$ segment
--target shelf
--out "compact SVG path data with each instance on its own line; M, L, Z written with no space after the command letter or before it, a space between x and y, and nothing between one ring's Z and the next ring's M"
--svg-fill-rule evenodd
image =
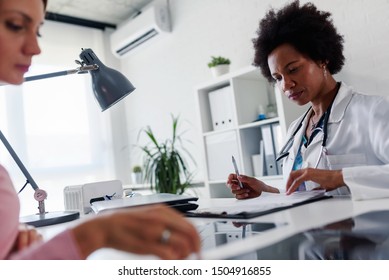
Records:
M287 129L291 122L303 113L305 107L296 106L270 84L262 75L259 69L251 66L216 78L196 88L195 91L199 117L204 157L205 176L204 183L212 198L231 196L230 191L225 185L228 174L234 172L231 160L231 154L235 157L240 173L249 176L254 176L253 156L261 153L261 140L268 139L267 127L271 127L271 138L274 146L273 151L283 145ZM270 172L265 174L275 174L280 173L280 165L272 164L278 151L268 153L264 152L264 168L266 168L265 160L268 162ZM276 106L277 117L267 119L259 121L254 121L258 116L260 108L266 109L269 104ZM282 175L261 177L258 179L271 183L282 183ZM270 124L278 124L275 126L267 126ZM274 158L267 158L273 154Z
M221 133L229 131L237 130L242 129L254 128L259 127L263 125L272 123L279 122L279 118L277 117L274 118L266 119L265 120L255 121L251 123L246 124L231 128L226 129L222 129L208 132L203 133L203 135L204 137Z
M204 138L205 137L208 136L210 136L222 133L232 131L234 131L238 128L236 127L234 128L222 129L214 131L207 132L203 133Z
M249 128L258 127L263 125L272 123L279 122L279 118L277 117L274 118L266 119L265 120L255 121L251 123L245 124L238 127L240 129L245 129Z
M261 76L259 75L261 75L259 70L252 66L251 66L246 67L246 68L238 70L237 71L228 73L215 78L201 85L196 88L196 91L201 91L205 89L212 89L227 85L230 83L230 80L236 77L241 77L245 79L254 80L258 80Z
M268 176L254 177L257 179L263 181L284 180L282 175L275 175L273 176ZM208 182L210 186L211 185L216 185L223 184L225 185L227 181L227 178L228 174L226 174L226 179L224 180L213 180Z
M227 175L226 173L226 179L224 180L214 180L207 182L210 184L226 184L227 180L228 173Z
M256 177L256 179L263 181L276 180L280 180L282 179L283 181L283 175L276 175L272 176L266 176Z

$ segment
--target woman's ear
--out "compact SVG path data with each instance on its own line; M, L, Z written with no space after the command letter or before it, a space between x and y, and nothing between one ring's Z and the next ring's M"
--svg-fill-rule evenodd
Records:
M324 61L319 61L319 64L320 68L326 68L329 62L330 61L326 60Z

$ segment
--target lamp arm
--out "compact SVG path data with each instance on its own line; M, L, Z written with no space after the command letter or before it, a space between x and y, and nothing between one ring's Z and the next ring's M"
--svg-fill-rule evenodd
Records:
M26 178L26 182L22 189L29 183L31 185L35 192L34 193L34 198L38 201L39 207L38 205L39 213L40 215L45 214L45 206L44 201L47 197L47 192L39 188L34 180L30 174L27 170L22 162L0 129L0 138L6 148Z
M34 180L27 170L22 162L12 147L7 140L4 135L0 130L0 138L4 145L7 149L11 156L14 160L26 178L28 183L32 186L35 191L39 188Z
M77 74L86 73L86 71L95 70L99 69L98 65L94 64L92 65L87 65L79 67L75 69L67 70L56 72L27 77L23 80L26 82L43 79L61 76L65 76L70 74L74 74L79 73Z

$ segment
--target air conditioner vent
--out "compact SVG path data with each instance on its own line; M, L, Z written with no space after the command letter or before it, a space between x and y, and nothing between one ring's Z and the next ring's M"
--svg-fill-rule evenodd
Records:
M144 8L138 16L125 22L118 26L116 30L110 35L111 47L113 54L120 58L121 58L144 45L151 42L156 38L168 33L171 32L171 28L168 4L167 0L154 0L150 5Z
M157 35L158 35L158 31L154 29L153 29L149 31L145 33L145 34L138 38L134 41L128 43L128 44L121 48L116 51L117 55L122 56L126 54L128 52L144 43L146 41L152 38Z

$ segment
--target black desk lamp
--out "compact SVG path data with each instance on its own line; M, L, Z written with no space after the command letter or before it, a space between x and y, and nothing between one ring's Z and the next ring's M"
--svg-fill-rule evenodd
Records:
M72 74L81 74L89 72L92 76L92 85L94 94L103 112L104 111L115 104L135 90L134 86L131 83L124 75L117 71L104 65L91 49L83 49L79 57L80 57L81 61L75 61L81 66L75 69L40 75L25 78L25 81L31 81Z
M103 111L107 109L118 102L136 89L124 75L117 71L104 65L97 57L91 49L83 49L80 55L81 61L75 61L81 66L76 69L34 76L25 78L25 82L78 73L79 74L89 72L92 76L92 82L94 95ZM39 213L32 215L20 218L20 222L32 225L36 227L51 225L71 221L79 218L79 212L70 211L46 212L44 202L47 197L46 191L40 189L19 158L1 131L0 132L0 139L3 143L14 160L26 178L26 182L22 189L29 183L35 191L34 197L38 202Z

